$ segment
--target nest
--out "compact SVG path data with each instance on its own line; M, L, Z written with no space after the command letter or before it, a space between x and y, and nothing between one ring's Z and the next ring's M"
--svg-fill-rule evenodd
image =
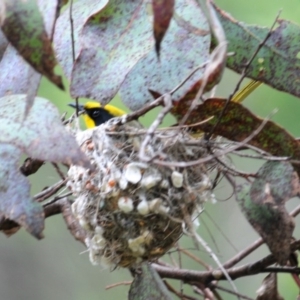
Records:
M77 134L78 143L89 158L95 170L86 170L77 166L72 166L69 171L69 187L77 198L72 206L73 213L88 234L85 242L89 250L90 259L93 264L109 265L111 268L132 266L142 261L151 261L160 257L170 249L178 240L184 231L191 226L194 216L198 214L203 202L211 197L211 185L205 165L199 165L186 168L166 167L159 164L147 163L140 161L139 156L140 146L146 135L146 130L129 125L117 125L109 122L91 130L86 130ZM160 153L158 159L169 162L188 161L200 158L206 155L205 148L189 144L191 137L186 131L172 130L156 131L147 147L145 152L149 154Z

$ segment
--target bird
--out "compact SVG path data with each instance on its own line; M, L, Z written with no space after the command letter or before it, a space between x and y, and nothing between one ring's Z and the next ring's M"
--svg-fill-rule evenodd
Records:
M86 126L88 129L93 128L100 125L113 118L122 116L126 114L126 112L112 105L107 105L103 106L98 102L93 101L89 101L82 105L78 104L78 112L83 112L84 121ZM75 103L71 103L68 105L74 108L76 108L77 107Z
M78 112L83 112L83 115L86 127L89 129L98 126L115 117L125 116L126 112L112 105L108 105L102 106L99 102L93 101L87 101L84 105L78 104ZM259 86L261 85L261 82L253 80L233 96L232 101L240 103ZM75 103L71 103L68 105L74 108L77 107ZM172 125L175 126L176 124Z

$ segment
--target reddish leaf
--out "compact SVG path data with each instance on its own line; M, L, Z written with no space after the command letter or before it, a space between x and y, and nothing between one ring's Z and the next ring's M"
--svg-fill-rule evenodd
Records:
M37 72L27 63L13 46L5 44L6 39L0 31L0 58L2 58L0 62L0 97L11 94L27 94L25 115L27 114L32 105L37 92L40 81L41 74ZM49 37L52 36L53 26L56 18L57 6L59 5L59 1L38 0L39 8L43 16L45 23L45 29Z
M158 58L159 57L160 51L160 45L167 30L169 26L172 16L173 16L175 0L152 0L153 13L154 17L153 28L155 40L155 47Z
M43 18L40 12L37 4L35 0L24 1L18 0L5 0L5 16L2 25L2 29L8 40L17 50L20 55L37 71L42 74L59 87L63 89L63 86L61 77L54 74L54 68L56 64L55 56L52 47L51 42L44 28Z
M215 129L214 134L219 135L234 141L241 142L252 134L261 124L263 120L252 114L249 110L238 103L230 102L219 124ZM281 127L270 121L269 120L261 131L248 142L248 143L276 156L285 156L290 157L296 160L300 160L300 141L297 140ZM219 116L227 100L214 98L206 101L202 104L198 105L187 120L186 124L195 124L208 118L214 116L212 120L196 127L193 129L210 132L216 123ZM171 112L176 118L180 121L187 111L191 102L187 101L181 101L176 103ZM294 164L295 170L300 174L300 164Z

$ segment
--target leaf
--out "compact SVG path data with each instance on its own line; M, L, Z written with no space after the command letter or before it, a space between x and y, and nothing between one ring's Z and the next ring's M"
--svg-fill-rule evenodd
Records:
M63 12L57 20L55 28L54 37L54 46L57 56L56 56L58 61L62 67L67 78L71 81L71 78L73 66L72 43L71 32L69 13L70 15L69 8ZM109 0L85 0L84 2L82 1L75 2L73 5L72 16L74 23L74 43L75 57L77 57L81 50L81 42L79 36L82 30L84 25L90 17L105 7Z
M16 49L9 44L6 49L0 62L0 70L1 68L0 77L0 97L7 95L14 94L26 94L29 90L31 95L37 92L41 76L29 65L25 62L23 58L19 55Z
M300 96L300 86L298 82L300 62L300 60L297 56L300 50L300 26L285 20L278 20L278 27L273 30L270 36L265 44L259 52L250 67L247 73L247 77L261 81L281 91L287 92L296 96ZM269 32L268 28L250 25L245 24L236 20L221 10L215 7L226 34L228 42L228 52L234 52L235 55L228 57L226 66L239 73L243 72L246 62L248 62L258 48L259 44L263 41Z
M103 9L89 18L82 31L80 39L82 47L80 54L75 63L72 76L71 89L71 93L73 97L85 97L100 100L102 105L107 104L117 93L125 77L132 68L153 46L153 40L150 22L147 17L147 7L144 1L132 1L112 0Z
M157 59L155 51L152 46L150 51L138 61L126 77L124 82L121 87L120 94L123 101L130 109L135 110L140 108L148 102L153 100L149 90L162 94L169 92L190 75L190 73L198 67L203 66L172 96L175 101L179 99L191 88L189 87L202 79L205 69L205 64L209 59L210 36L209 27L206 19L196 1L179 0L175 2L175 11L169 27L164 38L164 42L161 46L160 55L160 63Z
M143 263L136 273L133 281L130 288L128 298L130 300L154 300L158 299L165 300L171 300L172 298L170 294L162 280L157 273L149 263Z
M2 23L2 30L8 40L17 50L20 55L37 71L46 77L60 88L63 89L63 86L61 77L54 74L54 69L56 62L50 39L48 37L44 27L43 18L40 12L37 4L35 0L30 0L26 1L20 0L5 0L5 17Z
M73 136L67 132L61 122L59 114L55 106L45 99L36 97L33 105L27 117L24 120L24 114L26 105L25 101L26 95L11 95L0 98L0 143L7 143L18 148L31 157L37 159L55 162L60 162L68 164L78 164L86 167L90 167L89 162L85 156L80 150Z
M261 124L263 120L252 114L249 110L238 103L230 102L219 124L214 130L214 134L222 136L233 141L241 142L252 134ZM290 157L296 160L300 160L300 142L292 136L286 131L275 123L268 121L262 130L249 141L248 144L255 146L275 156L283 156ZM215 117L211 120L193 128L196 131L210 132L213 128L226 102L226 99L213 98L207 100L202 104L198 105L192 112L186 123L187 125L192 124L196 124L212 116ZM181 101L176 103L171 112L175 117L179 122L188 110L190 103L189 101ZM293 167L300 175L300 168L299 164L294 164Z
M158 58L160 54L160 45L167 30L169 26L174 10L175 0L152 0L152 5L154 18L153 25L153 29L155 41L155 48Z
M54 31L54 27L58 14L59 11L62 5L64 4L62 0L56 0L52 1L44 0L37 0L38 7L43 19L44 27L48 37L49 37L51 41L53 36Z
M1 61L0 62L0 97L3 96L13 94L27 94L26 103L25 117L33 103L34 97L36 96L40 81L41 75L34 70L18 53L14 47L10 45L7 45L3 50L3 55L0 54ZM38 0L38 4L45 20L45 28L49 36L52 36L53 25L56 17L57 7L59 5L59 1ZM0 31L0 52L2 51L1 44L2 46L2 31ZM6 40L4 36L3 37Z
M251 197L254 202L260 204L272 203L275 205L284 205L286 201L299 194L300 190L299 182L299 178L297 174L294 170L292 166L289 162L267 161L259 170L257 174L257 179L253 183L251 189Z
M30 195L30 188L29 181L19 172L18 165L21 154L21 151L13 145L5 144L0 144L0 212L5 215L5 217L16 222L23 227L34 236L39 239L43 237L42 232L44 228L44 212L41 205L33 201Z
M271 300L269 299L276 300L283 300L285 299L281 297L278 292L277 281L277 274L275 273L270 273L270 274L266 276L263 280L262 285L257 292L258 296L257 294L256 300Z
M286 264L291 252L290 246L295 225L293 218L287 212L284 205L286 201L297 194L299 190L299 179L293 170L292 166L288 163L268 161L258 171L257 176L252 185L246 184L237 189L237 200L248 221L262 237L268 246L278 263L282 265ZM282 173L280 178L280 171Z

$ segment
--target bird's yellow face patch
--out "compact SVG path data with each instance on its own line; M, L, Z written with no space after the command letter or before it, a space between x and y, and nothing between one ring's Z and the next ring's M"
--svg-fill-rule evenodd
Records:
M94 108L98 108L102 107L100 103L93 101L90 101L86 102L83 106L85 110L94 109Z
M82 117L83 115L84 122L86 126L89 130L89 128L94 128L96 126L94 120L87 115L88 114L83 114Z
M84 121L87 128L92 128L99 124L99 120L97 115L94 119L93 114L95 110L100 109L106 112L106 114L110 115L112 117L118 117L123 115L127 113L126 112L111 105L105 105L103 108L100 103L93 101L87 101L83 106L83 108L85 112L83 115ZM104 117L103 115L104 120L100 118L100 124L104 122L106 121L104 121L107 117L108 116Z
M126 114L126 112L112 105L108 105L110 104L104 106L104 109L110 113L112 115L116 117L118 117ZM87 110L91 109L100 108L102 107L100 103L92 101L89 101L84 104L84 109Z

